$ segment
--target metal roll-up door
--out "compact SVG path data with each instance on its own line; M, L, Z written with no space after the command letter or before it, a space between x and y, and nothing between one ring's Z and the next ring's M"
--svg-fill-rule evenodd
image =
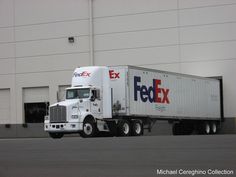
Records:
M23 100L24 104L25 122L28 123L43 123L44 121L44 116L47 115L48 115L49 97L49 88L47 87L36 87L34 88L24 88L23 91Z
M23 91L23 99L24 103L31 103L44 102L48 102L49 100L49 88L47 87L36 87L34 88L24 88Z

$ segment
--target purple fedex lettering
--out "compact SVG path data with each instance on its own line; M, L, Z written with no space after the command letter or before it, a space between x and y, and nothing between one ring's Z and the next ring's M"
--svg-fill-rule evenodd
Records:
M74 77L90 77L91 73L87 72L88 71L84 71L80 73L75 72L74 75Z
M148 87L144 85L138 85L139 82L141 82L141 77L135 76L134 77L134 100L137 101L138 99L138 91L140 95L140 97L142 102L147 102L148 99L150 103L156 102L154 103L164 103L168 104L170 103L168 95L169 93L169 89L166 88L166 89L160 87L161 83L161 80L155 79L153 79L153 85L149 87Z

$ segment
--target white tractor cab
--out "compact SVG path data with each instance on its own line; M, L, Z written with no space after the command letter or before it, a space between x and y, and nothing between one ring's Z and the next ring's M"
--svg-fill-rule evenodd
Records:
M72 87L66 89L66 97L65 101L59 102L49 106L49 115L45 117L45 131L49 132L50 136L53 138L61 138L64 134L73 133L79 132L82 137L90 137L94 136L99 131L109 131L108 127L105 121L101 121L105 118L108 119L112 118L111 92L108 67L84 67L75 69L72 78Z

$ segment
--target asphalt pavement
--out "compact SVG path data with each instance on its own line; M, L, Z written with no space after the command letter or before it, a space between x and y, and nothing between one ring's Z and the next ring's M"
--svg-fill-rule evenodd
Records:
M68 137L57 140L46 138L24 139L0 139L0 177L92 177L128 177L169 176L173 177L180 176L184 177L191 176L215 176L219 177L223 176L236 177L236 135L214 135L204 136L194 135L192 136L154 136L132 137L115 137L93 138L84 139L79 137Z

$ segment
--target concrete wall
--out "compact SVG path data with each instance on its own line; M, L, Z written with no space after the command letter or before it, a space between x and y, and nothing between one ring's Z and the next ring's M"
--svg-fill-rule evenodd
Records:
M236 2L232 0L121 0L93 0L92 9L93 30L90 29L90 11L89 0L49 0L45 1L35 0L0 0L0 89L10 89L10 115L4 123L17 124L24 124L23 97L23 88L34 87L49 87L49 99L50 103L56 102L59 85L69 85L74 67L91 65L91 53L94 55L94 65L133 65L203 76L223 76L224 88L224 111L227 118L236 117L236 82L232 81L232 77L236 74L236 32ZM74 43L67 42L70 35L76 39Z

